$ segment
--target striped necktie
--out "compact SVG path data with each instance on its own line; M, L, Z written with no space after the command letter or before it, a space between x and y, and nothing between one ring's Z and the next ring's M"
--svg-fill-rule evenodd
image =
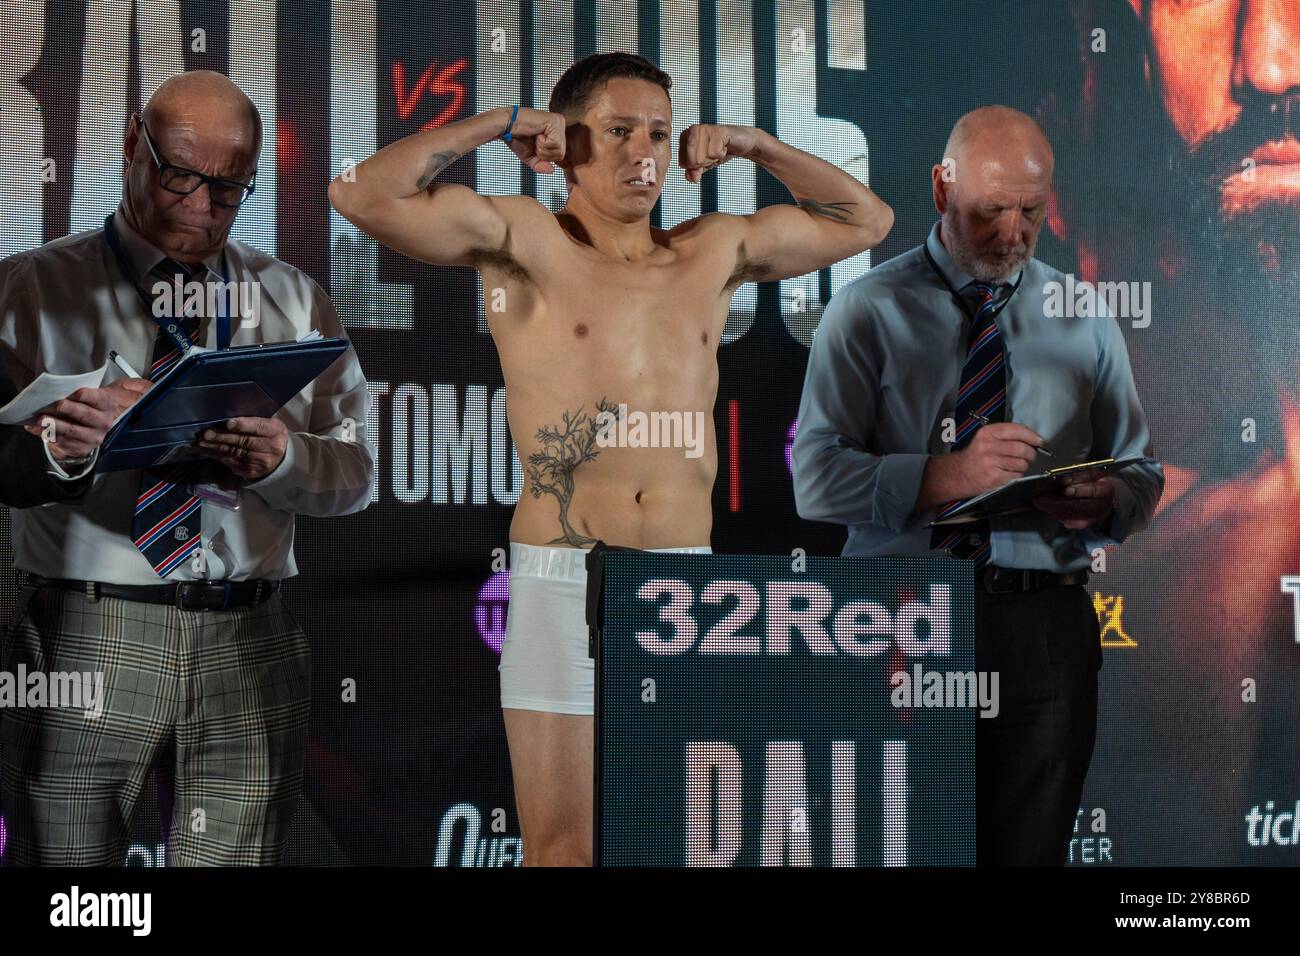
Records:
M967 446L982 423L974 415L981 415L994 422L1005 421L1006 375L1003 344L995 319L1000 305L996 287L987 283L973 282L967 288L976 291L976 310L961 376L955 414L958 429L951 451L959 451ZM982 518L976 521L953 526L941 526L933 529L930 547L947 551L953 557L972 560L978 569L988 563L991 553L990 527L987 520ZM938 510L937 519L951 514L970 498L949 501Z
M165 578L188 559L201 542L202 499L189 493L186 486L198 476L200 463L184 462L172 465L146 469L142 473L131 529L132 540L161 579ZM160 326L157 331L148 378L156 382L180 360L182 352ZM208 270L203 266L190 267L170 259L165 259L149 274L171 284L178 277L184 282L202 280ZM186 338L196 342L200 321L199 315L181 317L179 324Z

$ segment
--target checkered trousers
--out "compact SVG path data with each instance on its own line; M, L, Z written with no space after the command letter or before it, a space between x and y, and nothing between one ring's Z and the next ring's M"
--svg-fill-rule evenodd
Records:
M310 659L308 640L277 593L261 604L220 611L187 610L30 585L22 591L2 659L7 672L102 672L103 714L97 718L72 707L0 709L0 808L7 826L6 865L121 866L124 862L141 794L154 766L174 767L174 802L167 848L168 865L258 865L279 863L300 791L309 713Z

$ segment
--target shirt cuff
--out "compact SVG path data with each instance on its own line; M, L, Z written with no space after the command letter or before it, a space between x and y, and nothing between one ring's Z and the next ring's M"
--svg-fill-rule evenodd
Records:
M919 453L891 453L881 457L876 477L875 496L875 523L898 533L906 529L918 497L926 467L931 455Z
M49 474L57 479L68 481L76 481L86 476L94 468L97 458L99 449L97 448L93 451L90 460L83 465L77 466L75 471L70 474L53 456L50 449L51 442L42 441L45 453L49 466L47 470Z
M261 478L249 483L244 487L258 492L273 491L287 483L292 474L297 456L295 449L302 441L298 433L290 431L288 437L284 457L274 470Z
M1115 506L1106 521L1096 526L1096 531L1110 544L1121 545L1131 532L1138 507L1137 496L1124 480L1116 476L1112 476L1112 481L1115 491Z

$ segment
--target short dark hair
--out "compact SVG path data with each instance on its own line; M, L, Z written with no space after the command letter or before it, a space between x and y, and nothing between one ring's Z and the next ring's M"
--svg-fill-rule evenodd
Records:
M637 53L615 52L592 54L576 62L565 71L552 91L549 102L549 111L562 114L569 120L576 120L581 118L592 95L599 91L610 79L625 77L644 80L661 86L667 94L672 84L671 76Z

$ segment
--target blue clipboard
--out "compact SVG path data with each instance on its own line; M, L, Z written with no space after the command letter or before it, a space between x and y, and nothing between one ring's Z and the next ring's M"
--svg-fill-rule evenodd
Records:
M272 343L191 352L170 369L154 386L114 423L103 440L94 469L95 473L137 469L187 460L203 460L188 447L201 431L236 417L270 417L351 348L348 339L337 337L294 342Z

